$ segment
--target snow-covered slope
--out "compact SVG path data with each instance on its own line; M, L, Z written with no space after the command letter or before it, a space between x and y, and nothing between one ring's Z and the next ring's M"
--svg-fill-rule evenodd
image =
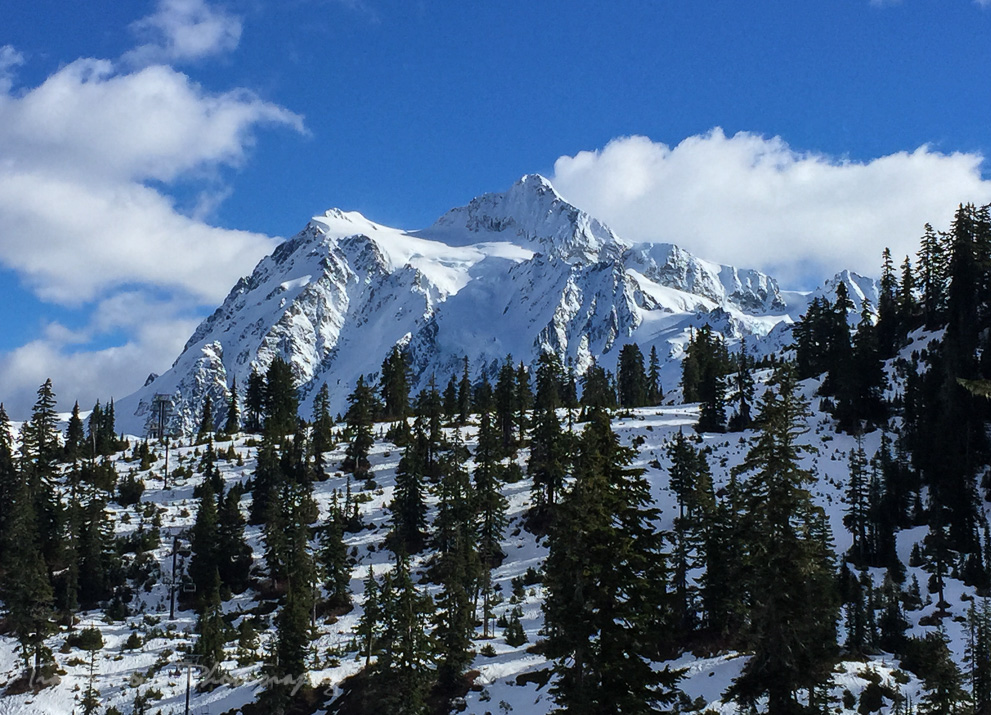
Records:
M677 360L692 329L708 322L732 342L748 335L760 340L802 313L809 297L781 292L774 279L759 272L714 264L669 244L628 244L600 222L564 201L545 178L529 174L501 194L487 194L447 213L426 230L408 232L376 224L357 213L333 210L312 219L304 229L259 263L253 273L236 284L222 305L196 329L172 368L117 404L118 425L130 433L145 434L155 395L167 395L172 405L170 431L187 433L196 425L205 397L210 394L222 418L234 379L242 391L253 368L264 371L276 355L290 362L303 396L303 414L320 384L329 384L333 410L340 411L359 374L373 374L394 344L406 345L412 358L415 386L422 386L433 373L444 382L468 357L474 377L494 373L508 354L531 365L543 350L554 350L582 373L594 358L612 369L621 345L636 341L645 354L654 346L663 361L662 382L666 389L677 382ZM760 351L778 350L788 341L780 328ZM858 278L855 283L870 291L873 281Z

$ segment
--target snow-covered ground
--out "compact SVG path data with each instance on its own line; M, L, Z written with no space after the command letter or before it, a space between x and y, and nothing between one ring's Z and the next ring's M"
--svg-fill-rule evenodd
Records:
M186 683L185 654L194 641L195 618L190 610L178 610L174 620L169 620L169 591L164 579L170 575L173 536L191 526L197 506L192 492L201 476L169 480L169 489L163 489L164 452L154 444L159 458L149 471L139 473L147 488L140 504L126 509L111 504L119 536L161 523L161 545L154 553L160 577L129 604L132 614L123 621L108 622L101 612L80 613L80 627L97 627L106 642L95 661L95 681L103 712L112 707L125 714L133 711L136 697L148 698L149 712L183 713ZM542 672L551 664L527 650L540 639L542 590L539 583L526 586L522 597L513 597L513 581L531 568L539 569L548 549L521 526L530 491L529 479L505 486L510 518L502 546L508 557L493 575L503 597L495 615L507 615L519 606L528 642L516 648L507 644L498 627L495 639L475 641L477 649L490 644L495 655L476 655L477 689L468 694L466 713L516 713L542 715L554 707ZM356 558L352 579L355 609L333 622L318 620L319 637L313 642L310 679L313 684L332 689L363 665L353 647L354 631L361 613L363 582L370 566L378 575L390 568L390 553L384 546L396 469L402 451L381 437L382 425L371 456L375 487L359 493L365 529L345 537ZM624 444L639 443L636 465L645 469L661 512L660 529L670 529L676 509L673 493L668 489L666 444L680 428L690 432L697 415L697 405L670 405L640 409L614 420L614 427ZM843 525L849 453L856 443L852 437L835 434L827 417L816 412L804 439L819 449L804 459L818 476L814 497L829 514L837 554L850 547L850 535ZM61 672L60 682L37 693L0 696L0 714L63 714L78 711L89 680L89 653L63 647L67 634L63 631L48 640ZM236 642L229 643L224 668L231 682L206 693L193 690L191 713L225 713L253 700L261 679L261 662L272 633L263 631L255 653L239 653ZM680 687L701 710L735 713L735 705L721 702L721 695L744 665L747 656L733 653L701 658L687 652L669 665L686 670ZM864 662L843 662L837 668L831 694L840 713L845 690L856 696L873 680L888 684L918 703L921 684L912 675L901 672L890 656L881 655ZM727 480L730 469L744 457L751 433L704 436L717 485ZM964 620L972 592L951 578L946 589L950 615L943 623L957 661L962 662L965 638ZM228 485L248 479L256 466L253 441L242 436L232 444L244 465L222 459L218 464ZM258 608L257 594L250 590L226 602L224 610L234 615L234 625L254 616L271 625L272 614ZM927 631L919 623L936 608L925 592L928 574L908 566L908 579L917 576L926 606L906 613L914 635ZM21 673L13 639L0 637L0 683L12 680ZM314 486L322 520L327 515L334 493L345 490L345 475L338 473ZM197 465L203 447L172 446L169 470ZM900 532L898 548L906 567L912 546L925 536L924 527ZM246 533L258 562L263 551L260 527L248 527ZM139 463L119 456L115 464L120 475L137 470ZM868 434L863 443L869 457L878 449L881 434ZM342 444L326 460L333 467L344 457ZM475 429L471 425L462 432L470 448L474 446ZM817 384L809 380L802 387L810 397ZM883 570L872 571L876 584L881 585ZM222 454L231 443L218 443L217 450ZM892 703L886 699L882 713L890 712ZM517 458L525 466L525 449ZM241 504L247 511L250 495Z

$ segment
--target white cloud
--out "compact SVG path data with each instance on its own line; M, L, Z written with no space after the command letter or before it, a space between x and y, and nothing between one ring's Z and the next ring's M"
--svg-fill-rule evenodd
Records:
M926 146L861 163L793 150L784 140L741 132L729 138L718 128L704 135L689 137L673 148L640 136L614 139L603 150L559 157L554 166L553 184L567 199L607 223L622 236L635 241L673 242L706 258L743 267L757 267L772 273L788 287L809 287L844 267L869 275L878 274L882 249L888 245L896 258L916 252L925 221L947 228L958 202L991 202L991 182L981 178L982 156L963 153L942 154Z
M5 93L9 91L13 83L14 70L25 62L22 54L18 52L11 45L5 45L0 48L0 91Z
M133 24L131 29L147 42L125 54L122 59L128 64L141 66L156 63L195 60L230 51L236 48L240 40L242 25L240 18L208 4L202 0L159 0L156 13Z
M43 300L72 308L87 325L75 330L51 321L30 343L0 355L0 401L26 411L39 384L51 376L67 399L127 394L140 386L149 371L166 369L194 327L202 307L218 304L236 280L277 244L277 239L251 232L222 229L208 224L208 217L231 190L223 181L223 171L246 163L259 128L275 126L305 132L301 117L244 89L212 93L172 67L149 62L198 58L234 48L240 34L240 20L196 0L161 0L155 13L137 26L151 40L118 61L84 58L67 63L38 86L14 89L12 72L24 59L11 47L0 48L0 265L15 272L21 284ZM179 210L170 191L181 180L184 191L204 185L190 214Z

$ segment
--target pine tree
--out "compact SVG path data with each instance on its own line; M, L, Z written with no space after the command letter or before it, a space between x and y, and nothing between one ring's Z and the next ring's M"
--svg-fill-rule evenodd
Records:
M869 482L867 470L867 459L864 451L862 438L858 436L856 447L850 451L849 468L850 477L846 494L848 506L844 518L844 523L852 534L852 543L849 554L852 563L859 567L865 567L873 550L868 538L869 518Z
M608 372L594 360L582 377L582 393L580 402L586 415L597 409L612 409L616 407L616 397Z
M294 433L297 428L298 398L291 366L278 355L272 361L266 373L264 399L264 433L277 437Z
M629 343L621 348L618 359L617 376L619 405L626 408L641 407L649 403L648 394L650 388L644 368L642 352L636 343Z
M230 395L224 429L224 433L230 436L233 436L241 431L241 414L236 376L230 389Z
M433 641L423 625L431 620L433 608L430 597L420 592L413 581L407 557L399 555L390 577L381 590L381 603L383 623L378 657L372 672L372 680L382 711L399 715L426 715L426 699L434 678Z
M482 607L483 635L489 637L489 624L492 615L491 610L492 591L491 570L502 559L501 536L507 522L506 511L508 504L501 491L503 470L497 459L499 451L499 436L491 414L488 402L483 400L478 406L479 418L478 445L474 456L475 468L473 476L476 502L478 537L478 556L480 564L480 589L483 601Z
M924 232L917 257L919 286L921 293L925 322L927 326L934 327L939 323L944 307L947 258L945 248L945 239L936 233L931 225L927 223L924 228Z
M478 537L476 526L475 497L469 474L464 466L468 458L468 452L462 441L459 433L455 433L449 450L444 456L441 481L438 487L438 513L434 525L437 556L432 569L432 576L442 586L436 602L434 635L437 644L438 680L442 692L452 694L456 689L462 674L472 659L471 640L474 624L474 595L477 590L482 567L477 549Z
M265 412L265 399L266 389L265 376L253 368L248 380L245 397L246 420L244 426L245 431L251 433L258 433L262 431L262 424Z
M785 365L775 373L763 398L757 421L760 429L737 472L750 475L745 485L746 512L749 523L746 546L751 567L748 586L751 609L747 641L753 655L727 694L748 705L766 694L771 715L799 712L795 693L804 687L811 693L830 676L834 651L837 601L833 591L833 569L827 524L822 509L813 504L808 488L816 477L799 463L805 449L797 440L806 430L807 403L796 391L794 372Z
M988 597L983 597L979 607L972 602L968 614L968 637L964 662L970 666L969 678L971 685L971 697L974 715L988 715L991 711L991 604Z
M328 593L327 603L331 608L342 610L348 608L351 602L350 582L351 578L351 562L343 537L345 516L340 508L332 508L330 516L323 531L319 556L319 564L322 569L324 584Z
M753 365L752 360L747 350L746 339L742 338L736 360L736 371L732 381L732 389L731 400L736 406L735 411L729 421L729 430L734 431L742 431L748 429L752 422L751 410L754 399L755 384L752 372Z
M196 589L197 609L201 614L208 604L208 600L214 587L219 588L218 566L220 561L218 538L218 517L216 496L209 479L204 479L200 488L199 503L192 531L191 540L192 555L190 560L188 573Z
M6 525L4 550L6 555L0 585L0 590L7 613L7 625L19 641L25 668L29 677L34 678L53 662L51 652L44 646L44 640L54 629L54 596L42 551L35 513L35 502L27 481L22 479L17 484Z
M367 479L371 477L370 464L368 457L369 451L374 442L372 432L374 409L374 397L372 391L364 381L363 377L359 376L353 392L348 397L349 408L345 416L350 436L350 442L347 448L343 468L352 473L355 479Z
M407 355L397 344L392 349L383 362L380 371L379 389L383 405L383 419L388 420L401 420L409 415L410 371Z
M84 453L86 437L84 424L80 416L79 405L78 401L74 403L72 412L67 426L65 439L64 450L65 459L70 463L75 464L83 457Z
M454 375L452 374L446 387L443 394L443 409L445 417L448 423L452 423L456 418L458 410L458 394L457 381Z
M660 364L655 345L651 347L648 364L647 383L647 405L659 405L663 396L663 392L660 377Z
M55 482L57 474L57 463L62 453L56 408L56 399L50 378L37 390L38 398L33 408L29 421L24 424L21 431L21 470L33 502L35 523L39 545L48 570L52 571L59 560L61 529L61 505L55 490Z
M533 503L537 514L554 505L563 486L566 472L566 438L556 412L561 403L559 389L560 362L553 353L543 353L539 360L536 376L536 395L533 422L533 427L527 471L532 478Z
M315 396L313 406L313 419L311 445L314 463L314 470L318 479L322 480L328 476L324 455L333 448L333 438L332 434L333 420L330 414L330 407L329 392L326 383L323 383Z
M219 579L221 583L235 593L242 593L249 583L249 571L252 564L252 552L245 540L244 532L245 520L240 509L240 490L236 485L221 498L217 516L217 550Z
M458 424L463 426L467 424L472 406L472 387L469 375L469 362L467 356L464 356L463 371L461 379L458 386L457 398L458 410Z
M640 470L629 469L633 451L620 445L605 413L594 409L589 426L582 435L574 485L563 500L550 537L550 552L545 562L545 626L547 637L546 653L555 660L556 681L552 690L558 705L570 713L599 713L604 712L647 713L675 698L675 683L681 674L651 669L650 662L664 653L665 631L670 617L664 594L666 575L659 534L652 523L657 512L650 504L649 487Z
M929 663L924 681L925 694L920 701L918 711L922 715L953 715L966 712L964 705L967 696L963 688L963 677L948 646L945 634L938 632L931 632L926 635L927 646L926 650L932 659Z
M196 440L198 444L205 443L210 436L214 433L215 429L212 397L208 394L204 400L201 418L198 432Z
M395 488L390 509L392 517L392 530L390 536L390 546L395 553L415 554L422 550L425 543L426 525L426 514L425 491L427 436L422 418L417 418L414 425L412 438L405 448L396 470Z
M500 370L496 384L493 391L494 404L497 421L501 431L503 452L508 454L516 444L514 436L514 420L517 409L517 392L515 382L515 373L511 356L507 356Z
M216 570L209 580L210 591L202 596L203 605L200 611L196 626L196 631L199 635L193 651L198 658L198 665L215 675L218 668L225 658L224 646L226 625L224 621L219 588L220 577Z

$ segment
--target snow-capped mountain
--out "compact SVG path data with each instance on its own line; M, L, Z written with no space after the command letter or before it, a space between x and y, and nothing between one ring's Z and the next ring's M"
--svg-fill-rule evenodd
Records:
M405 231L377 224L356 213L333 209L313 219L235 285L222 305L196 329L171 369L116 405L119 425L129 432L145 433L156 395L165 395L171 404L170 431L187 433L196 425L204 398L210 394L222 415L235 379L242 390L253 368L264 371L277 354L291 363L303 397L303 414L320 384L328 383L334 411L341 410L359 374L374 375L393 345L403 344L411 355L415 387L423 386L432 374L445 383L468 356L473 376L494 373L508 354L531 365L543 350L554 350L582 373L595 358L611 369L622 344L637 342L645 354L654 346L665 365L661 376L665 389L677 383L677 363L692 328L708 323L732 341L752 335L757 343L780 325L789 324L803 312L809 296L783 292L774 279L755 270L743 270L703 260L669 243L628 244L599 221L566 202L542 176L528 174L502 194L486 194L450 211L425 230ZM861 296L873 290L873 280L840 275ZM784 343L777 338L766 345L778 349Z

